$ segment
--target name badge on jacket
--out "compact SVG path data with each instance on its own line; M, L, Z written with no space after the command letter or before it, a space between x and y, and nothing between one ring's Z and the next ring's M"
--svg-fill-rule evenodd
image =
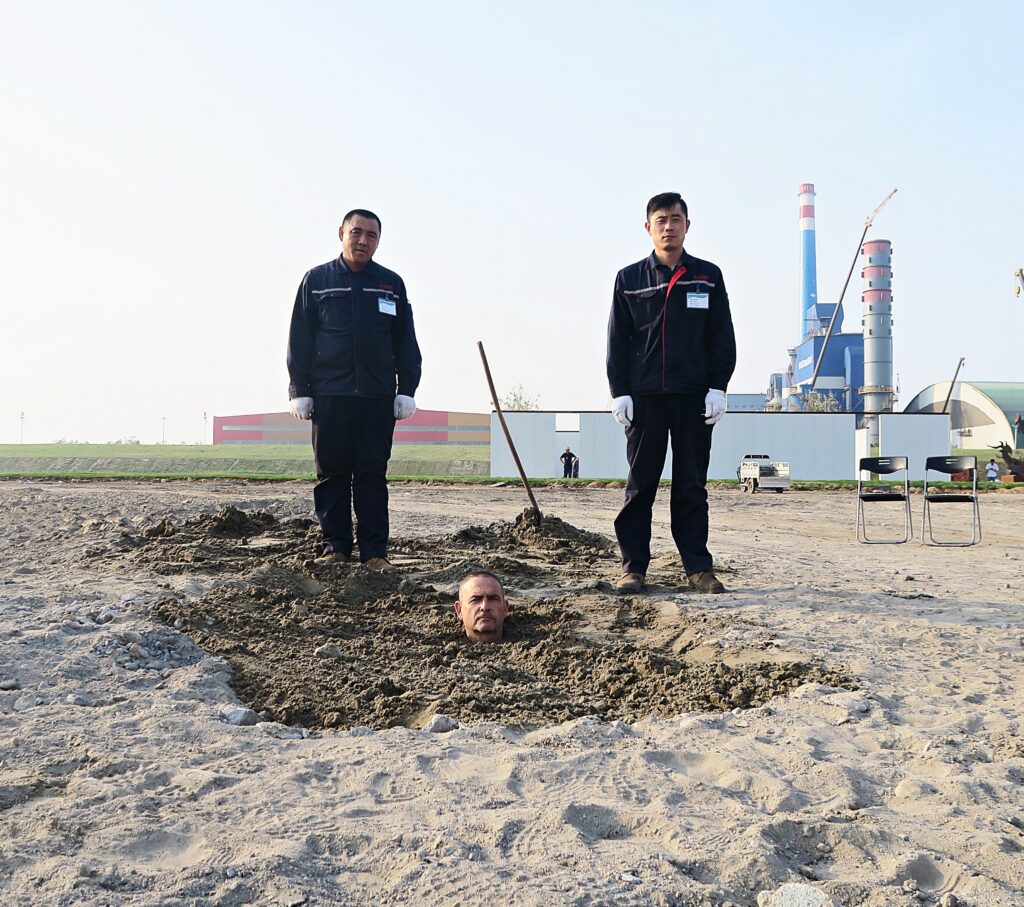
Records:
M709 309L709 293L687 293L687 308L700 309Z
M397 314L395 301L383 298L379 298L378 301L379 311L384 314L394 316Z

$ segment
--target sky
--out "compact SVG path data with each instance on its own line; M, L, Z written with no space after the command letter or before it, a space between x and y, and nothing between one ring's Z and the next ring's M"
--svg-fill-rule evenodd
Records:
M800 338L798 186L816 184L818 298L837 300L868 214L893 187L899 188L867 236L893 242L894 352L902 406L931 382L948 380L964 355L963 380L1024 380L1024 297L1015 297L1013 272L1024 265L1023 5L1016 2L529 2L55 2L0 2L0 308L0 443L137 439L194 443L210 437L213 416L286 410L285 342L295 291L305 271L337 256L340 217L355 206L373 209L383 222L377 260L404 276L425 364L416 403L426 409L489 411L489 395L475 344L483 341L500 394L519 385L546 410L606 409L605 334L615 273L651 251L643 224L646 200L661 191L681 191L692 215L686 250L723 268L740 354L729 392L760 392ZM859 263L845 301L846 328L860 330Z

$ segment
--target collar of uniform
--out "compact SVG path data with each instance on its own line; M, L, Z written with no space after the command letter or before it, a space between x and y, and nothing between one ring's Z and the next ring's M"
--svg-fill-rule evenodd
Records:
M645 261L645 267L650 271L655 272L658 270L666 271L672 273L681 265L687 265L692 261L692 257L684 249L677 265L675 269L671 269L667 266L660 263L656 256L655 252L652 252Z
M375 273L380 266L375 262L372 258L361 271L357 272L352 271L346 264L343 258L343 255L339 255L336 261L339 271L343 273L362 274L370 274Z

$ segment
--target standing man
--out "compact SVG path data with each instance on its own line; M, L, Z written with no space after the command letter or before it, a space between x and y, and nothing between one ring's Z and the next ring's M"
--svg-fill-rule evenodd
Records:
M563 478L567 478L572 476L573 464L576 458L570 447L568 445L560 458L560 460L563 466Z
M642 590L650 560L652 509L671 437L673 458L670 506L672 534L691 588L714 594L726 591L713 572L712 557L707 548L708 514L706 483L713 427L727 410L726 391L736 363L736 346L728 299L720 268L686 253L683 245L690 225L686 203L678 193L662 193L648 201L646 228L655 248L650 256L618 272L608 330L607 368L614 418L625 427L629 470L624 506L614 522L625 573L616 586L622 593Z
M323 561L350 562L353 550L352 507L355 511L360 561L373 571L392 572L395 568L386 560L389 528L386 470L390 458L395 421L412 417L416 408L413 398L421 376L421 356L414 331L413 316L402 277L372 261L381 235L381 220L369 210L356 209L345 215L338 233L343 247L339 258L308 271L300 284L292 314L287 357L290 409L297 419L312 420L312 442L318 481L314 489L315 510L323 533Z

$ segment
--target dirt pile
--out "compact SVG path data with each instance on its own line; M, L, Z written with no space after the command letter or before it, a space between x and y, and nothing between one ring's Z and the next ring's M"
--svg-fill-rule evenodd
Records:
M124 540L114 556L167 575L186 572L218 574L219 586L199 599L169 596L154 605L156 618L185 632L207 650L225 657L233 669L233 686L246 704L268 719L309 727L422 726L435 713L532 727L587 715L633 722L646 716L756 706L807 681L841 686L850 679L841 671L805 663L747 656L739 662L695 654L709 618L699 611L669 614L646 599L621 599L601 590L599 583L581 591L575 583L583 565L614 569L611 543L605 537L581 531L553 516L538 524L525 513L514 521L471 528L434 540L397 540L394 546L403 575L377 575L358 565L326 565L313 560L319 532L308 520L277 521L270 513L226 509L219 514L163 524ZM470 645L453 611L453 585L476 566L491 569L517 590L541 589L544 595L517 594L501 646Z
M229 505L216 514L203 514L178 522L165 518L135 534L123 531L114 551L97 547L87 554L92 559L108 560L113 558L134 567L167 576L190 573L219 573L245 571L255 561L270 557L296 564L315 555L320 532L313 521L305 518L279 519L265 510L243 511Z
M470 526L437 541L443 546L467 546L517 554L532 552L551 562L562 563L574 558L590 563L615 551L615 544L605 536L576 528L557 517L546 515L539 523L533 511L527 508L513 522L501 521L485 526Z

